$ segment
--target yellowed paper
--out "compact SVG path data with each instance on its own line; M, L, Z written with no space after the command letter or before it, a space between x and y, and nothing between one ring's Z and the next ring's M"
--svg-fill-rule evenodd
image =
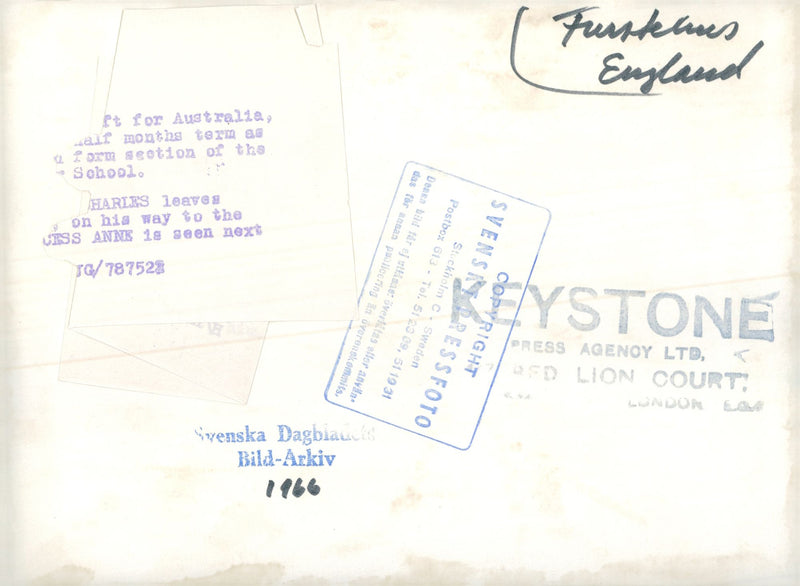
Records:
M793 584L798 581L796 540L797 236L794 131L797 9L781 2L548 4L331 2L299 7L168 7L43 3L5 7L5 185L9 426L13 577L20 583L143 584ZM53 156L119 111L128 116L204 112L203 99L232 114L237 97L255 87L267 94L287 88L268 123L286 120L285 141L313 115L328 124L330 142L305 136L301 156L291 149L265 154L266 167L213 168L205 178L237 194L243 216L336 211L335 222L287 223L300 236L283 241L285 273L270 272L266 256L247 265L248 246L219 248L213 239L183 249L186 275L212 275L206 293L173 311L185 278L170 293L151 275L76 276L77 265L99 264L88 246L42 246L54 224L86 216L75 207L95 197L63 179ZM259 181L277 181L293 168L301 170L295 209L258 196ZM227 272L207 273L212 259L241 266L247 292L279 291L275 297L230 297ZM97 244L136 263L140 251L167 254L184 241ZM153 159L153 176L178 191L195 176ZM124 182L105 198L142 195ZM97 88L111 88L106 111ZM262 41L283 50L255 51Z

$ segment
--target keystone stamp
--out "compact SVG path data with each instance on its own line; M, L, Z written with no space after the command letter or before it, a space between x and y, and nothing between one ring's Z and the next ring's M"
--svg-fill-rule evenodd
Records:
M464 451L471 446L531 277L550 218L548 209L412 161L404 168L358 302L359 318L350 322L325 391L325 398L331 403Z

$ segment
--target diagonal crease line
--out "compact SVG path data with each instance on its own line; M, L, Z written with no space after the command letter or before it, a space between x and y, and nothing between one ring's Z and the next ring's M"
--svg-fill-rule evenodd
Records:
M95 76L92 99L90 113L90 118L92 113L93 113L95 109L96 100L97 96L97 88L99 72L100 60L99 54L96 58ZM91 128L91 120L88 126Z
M721 281L698 283L692 283L680 286L672 286L662 287L652 290L653 294L660 292L675 291L684 291L690 289L697 289L705 287L711 287L757 281L764 281L788 277L792 277L795 273L789 272L769 275L749 277L742 279L732 279ZM603 295L599 295L592 300L617 299L619 296ZM560 300L554 301L553 306L564 305L571 302L565 298L560 298ZM608 289L613 287L604 287Z
M318 3L314 3L314 7L316 18L317 28L320 36L320 40L323 45L325 44L324 36L318 9ZM337 61L338 59L338 44L337 46ZM341 88L341 81L340 86Z
M301 9L308 5L298 5L294 7L294 12L304 39L305 45L311 47L320 47L324 45L324 41L319 15L316 4L314 4L314 10L315 20L313 28L309 23L309 35L306 34L306 30L300 16L300 9ZM311 43L309 37L310 35L314 41L317 34L319 35L320 44Z
M298 24L299 27L303 36L305 44L308 46L309 44L308 39L306 35L305 30L302 25L302 24L298 10L301 6L297 6L294 11Z
M677 291L695 288L724 285L734 283L765 280L790 276L789 272L784 274L754 277L746 279L731 280L707 283L696 283L678 287L667 287L653 291ZM344 331L344 326L338 325L309 331L278 334L268 337L264 336L263 340L270 340L294 338L311 335L340 332ZM232 340L163 349L144 350L140 354L164 352L179 349L189 349L203 347L220 346L255 341L262 337L237 340ZM8 367L9 370L16 370L26 368L57 366L60 362L48 362L18 365ZM102 360L113 356L106 356L72 360L68 362L75 362L97 360ZM304 323L306 322L293 320L273 320L268 323ZM405 323L406 319L400 319L387 322L387 325L396 325ZM595 300L616 298L616 296L600 295ZM451 319L448 315L432 317L434 319ZM554 302L554 305L562 305L569 302L564 300ZM153 325L151 324L131 324L135 325ZM107 327L105 326L87 326L91 327Z
M116 61L121 33L122 25L125 13L125 9L121 9L120 18L117 35L109 78L109 86L107 89L103 112L104 116L107 114L107 107L110 94L110 90L113 85L113 80L115 69Z
M95 383L72 380L59 378L59 381L71 384L76 384L89 387L103 389L107 389L111 388L116 391L120 391L150 395L154 395L171 399L181 399L195 401L201 400L216 403L220 403L228 405L232 404L236 404L240 405L245 404L238 400L229 398L216 392L212 392L213 396L203 397L198 397L182 394L171 394L153 391L123 387L111 387Z
M205 389L214 394L219 395L234 401L235 399L201 383L192 380L157 364L151 362L142 357L142 355L150 354L150 352L143 352L138 354L134 354L105 341L78 330L72 330L77 334L81 335L112 348L125 355L138 360L198 387ZM60 361L60 363L72 363L88 361L89 360L78 360L74 361ZM117 358L117 355L112 354L102 357L102 359ZM94 358L90 360L97 360L101 358Z
M344 152L345 175L347 192L347 205L350 228L350 234L351 250L353 262L353 277L354 291L358 291L358 285L355 268L357 263L356 258L355 245L353 231L353 218L350 191L350 177L347 154L346 124L345 122L343 100L342 81L340 51L338 43L336 46L337 56L337 67L339 82L340 108L341 113L342 133Z

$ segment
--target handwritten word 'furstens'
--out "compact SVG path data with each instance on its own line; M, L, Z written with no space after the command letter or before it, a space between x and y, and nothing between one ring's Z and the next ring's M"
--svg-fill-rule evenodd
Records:
M678 18L673 25L667 28L663 28L663 24L658 20L659 10L655 8L647 23L638 29L634 30L634 25L631 20L620 26L612 22L606 25L588 20L583 20L583 13L599 7L586 7L558 14L552 18L557 22L566 18L572 17L572 22L563 25L567 30L562 41L562 46L566 46L575 31L581 30L585 38L600 38L607 37L625 42L630 36L642 40L648 35L654 38L660 38L670 34L677 35L685 34L715 39L725 33L724 40L730 40L737 34L739 27L738 22L732 21L719 28L715 24L707 25L695 25L689 21L688 15Z

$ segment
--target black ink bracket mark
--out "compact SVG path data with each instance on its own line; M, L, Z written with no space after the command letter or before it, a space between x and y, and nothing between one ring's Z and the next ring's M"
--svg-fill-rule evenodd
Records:
M656 96L661 94L651 94L618 92L570 90L551 87L536 83L527 79L517 70L515 61L518 32L523 14L529 9L527 6L521 6L518 11L516 17L512 37L510 49L510 64L513 71L520 80L529 85L544 90L559 93L574 95L593 95L616 96Z

